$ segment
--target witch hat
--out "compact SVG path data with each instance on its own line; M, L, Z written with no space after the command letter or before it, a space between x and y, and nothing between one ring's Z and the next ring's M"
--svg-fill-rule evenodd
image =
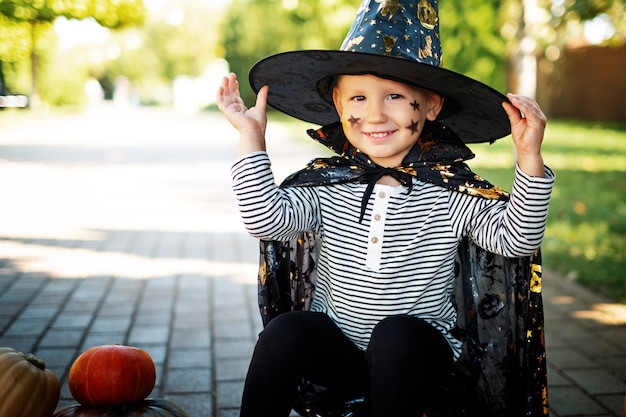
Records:
M434 91L444 97L444 107L438 118L440 122L449 127L466 143L489 142L510 134L510 124L501 103L508 100L505 96L481 82L441 67L442 55L439 29L438 0L365 0L359 8L354 22L339 50L301 50L281 53L267 57L254 65L249 74L250 84L256 93L265 85L269 85L268 104L278 110L296 118L322 126L340 121L332 100L333 78L338 75L370 74Z

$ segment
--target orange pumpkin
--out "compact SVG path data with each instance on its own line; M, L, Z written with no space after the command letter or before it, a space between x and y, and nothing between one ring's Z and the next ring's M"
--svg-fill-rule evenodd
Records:
M78 402L84 405L105 405L109 406L129 404L143 400L150 394L155 385L156 377L156 371L154 363L149 354L143 350L135 347L119 345L104 345L90 348L82 353L71 366L68 378L68 383L71 394Z
M53 372L45 369L45 362L32 354L24 354L13 349L5 347L0 347L0 417L50 417L57 405L60 394L60 387L59 380Z
M164 399L148 399L143 401L129 405L117 406L96 406L72 405L61 408L55 411L53 417L188 417L185 411L180 407L174 403Z

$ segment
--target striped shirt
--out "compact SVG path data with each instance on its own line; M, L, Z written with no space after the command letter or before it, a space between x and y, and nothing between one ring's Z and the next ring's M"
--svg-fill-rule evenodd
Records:
M452 303L452 292L455 279L454 265L458 243L466 236L470 236L480 247L508 257L530 256L539 246L543 238L554 174L546 167L546 178L530 177L517 168L510 202L480 198L453 191L415 179L411 192L407 187L377 184L369 200L363 221L359 223L359 210L366 184L348 183L319 186L279 188L275 183L266 152L256 152L240 158L232 167L233 188L237 196L241 218L246 228L253 237L266 240L288 240L307 230L320 235L320 244L315 295L311 310L326 313L359 348L366 349L373 327L382 319L390 315L407 314L423 318L445 335L457 358L462 344L449 333L456 326L456 313Z

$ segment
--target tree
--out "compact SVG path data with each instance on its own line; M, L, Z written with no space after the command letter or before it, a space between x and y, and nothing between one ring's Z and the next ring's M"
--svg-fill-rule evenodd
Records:
M19 28L27 27L29 31L28 44L31 68L31 101L37 102L38 96L37 88L39 59L40 55L38 45L41 39L57 17L61 16L71 19L83 19L91 16L102 26L115 29L130 25L141 24L145 18L146 10L142 0L42 0L38 1L24 0L0 0L0 15Z
M582 23L592 20L601 15L606 16L612 25L615 31L613 36L607 41L610 43L623 43L626 39L626 25L625 4L624 0L540 0L538 5L548 11L549 25L554 28L557 35L557 41L563 43L567 42L567 38L572 35L572 26L580 27Z
M500 34L500 27L502 23L500 12L504 0L448 0L439 2L440 16L440 30L443 54L443 66L447 68L483 82L499 91L506 92L507 84L507 75L505 51L505 43Z
M28 59L30 54L29 41L30 38L27 24L15 22L0 13L0 39L3 39L0 43L0 69L2 80L2 86L0 86L0 93L10 92L15 89L16 80L11 80L11 77L6 75L17 71L19 64Z
M76 65L89 68L89 73L99 79L115 79L119 76L124 76L132 83L134 91L142 104L154 105L170 103L174 97L172 85L179 77L185 77L193 83L208 82L207 71L217 58L223 57L223 48L219 41L218 26L224 11L222 6L216 5L214 1L198 0L161 0L158 5L150 9L150 13L144 24L139 28L131 28L112 33L106 45L100 45L95 48L101 50L113 48L119 51L116 57L95 63L85 59L94 49L94 45L83 45L63 54L77 63L82 57L82 63ZM199 86L197 92L203 102L213 99L214 94Z
M603 15L611 24L614 32L605 42L609 44L623 44L626 40L626 17L624 0L507 0L502 10L504 17L501 32L507 43L507 54L512 66L512 83L514 88L524 94L534 96L536 92L537 59L543 56L551 61L558 59L566 45L585 43L583 31L584 23Z

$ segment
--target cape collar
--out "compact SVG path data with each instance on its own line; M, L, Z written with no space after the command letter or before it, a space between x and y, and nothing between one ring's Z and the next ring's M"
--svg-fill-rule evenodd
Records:
M414 178L455 191L489 199L508 200L509 194L472 172L465 162L475 156L472 152L456 135L452 130L437 122L429 122L425 126L421 136L405 158L401 166L392 168L381 167L370 160L368 156L350 144L346 138L340 123L334 123L315 130L311 129L307 133L314 139L335 152L337 156L314 159L303 169L286 178L281 186L315 186L353 182L357 182L367 184L361 203L360 222L363 219L370 196L377 181L386 174L395 178L411 192Z

